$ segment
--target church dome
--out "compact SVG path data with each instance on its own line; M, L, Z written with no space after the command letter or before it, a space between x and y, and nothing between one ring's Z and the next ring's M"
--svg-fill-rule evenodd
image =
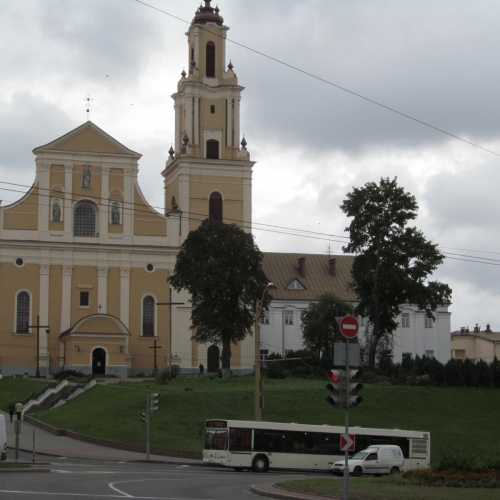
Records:
M217 7L213 8L211 5L211 0L204 0L205 6L201 5L196 12L195 16L193 20L193 24L206 24L212 22L222 26L224 20L219 14L219 8Z

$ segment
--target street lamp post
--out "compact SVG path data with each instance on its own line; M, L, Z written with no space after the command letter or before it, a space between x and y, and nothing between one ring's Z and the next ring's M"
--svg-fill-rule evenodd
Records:
M261 369L261 340L260 323L262 312L265 295L270 287L274 286L272 282L268 282L264 289L261 297L257 302L256 306L255 329L255 420L262 420L263 400L262 370Z

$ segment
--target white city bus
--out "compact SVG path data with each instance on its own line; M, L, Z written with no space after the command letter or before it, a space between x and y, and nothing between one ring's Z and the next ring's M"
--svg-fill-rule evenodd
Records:
M339 435L345 432L342 426L316 425L254 421L224 420L207 420L203 458L204 463L221 465L238 469L252 469L257 472L264 472L270 468L293 469L328 470L330 464L344 457L339 448ZM356 435L356 452L364 449L371 445L394 444L400 447L405 458L404 470L430 467L430 433L426 432L358 427L350 427L350 434Z

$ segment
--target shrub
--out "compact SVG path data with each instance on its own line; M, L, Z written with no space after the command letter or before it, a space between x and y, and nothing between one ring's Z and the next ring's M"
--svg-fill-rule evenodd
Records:
M477 471L483 469L482 465L476 457L457 449L446 450L442 456L436 470L441 471Z
M270 362L264 371L266 377L273 379L283 379L287 377L289 373L285 368L281 366L281 362Z
M493 470L470 471L444 470L433 470L427 469L425 470L417 470L409 471L403 474L403 478L410 483L425 486L472 488L500 488L500 476Z
M162 385L169 383L172 379L176 378L179 372L179 366L177 365L173 365L169 368L163 369L158 372L155 378L155 382Z

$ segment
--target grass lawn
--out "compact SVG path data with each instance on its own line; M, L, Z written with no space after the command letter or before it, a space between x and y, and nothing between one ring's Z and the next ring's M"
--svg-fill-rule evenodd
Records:
M146 391L161 392L160 412L153 417L152 434L153 446L159 450L191 452L199 455L202 449L204 420L208 418L253 418L253 377L236 377L229 380L181 377L167 385L140 384L100 385L69 404L58 409L38 413L37 417L52 425L76 431L86 435L122 442L143 444L144 425L139 419L139 414L144 408ZM498 421L495 415L500 415L500 390L490 389L418 387L379 385L367 385L363 390L364 403L350 413L352 425L431 431L433 463L438 460L443 450L453 447L483 456L495 452L500 456L500 443L498 439ZM274 421L343 425L343 411L332 409L326 402L325 381L289 378L284 380L266 380L264 418Z
M475 488L443 488L408 485L402 479L384 478L356 478L351 480L349 500L472 500L498 500L500 493L499 489ZM342 490L342 480L338 479L314 479L316 480L290 481L279 484L279 486L291 491L328 496L335 496L340 498Z
M32 394L40 391L49 384L45 381L40 381L24 378L7 377L0 380L0 409L7 410L10 403L15 402L22 402Z

